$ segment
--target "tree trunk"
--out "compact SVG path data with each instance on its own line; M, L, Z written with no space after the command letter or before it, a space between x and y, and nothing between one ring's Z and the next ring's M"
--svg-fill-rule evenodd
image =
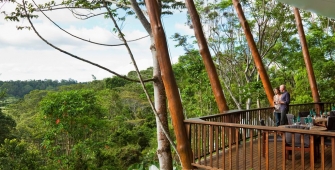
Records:
M169 132L168 125L167 110L166 101L166 97L163 83L159 66L157 59L157 53L156 51L153 37L151 37L151 40L152 44L150 49L151 49L153 60L153 75L155 79L154 86L154 98L155 108L157 112L158 116L157 118L156 116L157 136L157 141L158 145L157 150L157 155L159 160L160 168L158 169L165 170L173 170L172 159L170 144L166 136L161 128L160 123L162 124L162 127L164 127L166 132Z
M257 108L261 108L261 104L259 96L260 96L258 92L257 95ZM259 73L257 76L257 80L255 81L259 82L259 77L260 79ZM259 91L259 90L258 89L258 91Z
M171 170L173 169L171 149L170 144L164 132L161 128L160 122L165 129L165 131L169 133L168 124L167 111L166 100L166 96L159 66L157 52L155 46L154 39L152 36L152 32L150 24L140 8L136 0L130 0L132 7L141 23L147 32L150 36L151 40L151 45L150 49L152 54L153 62L153 77L156 79L153 85L154 89L154 98L155 108L159 117L156 117L157 137L157 143L158 145L157 150L157 154L159 162L160 168L158 169L165 170Z
M165 33L160 19L160 12L156 1L145 0L150 20L150 23L155 43L158 58L157 58L161 71L162 78L166 92L167 98L169 102L169 108L171 116L175 134L177 142L177 149L183 169L193 169L191 164L192 160L192 153L190 144L188 139L187 134L186 128L184 124L184 118L182 105L176 81L173 72L168 50Z

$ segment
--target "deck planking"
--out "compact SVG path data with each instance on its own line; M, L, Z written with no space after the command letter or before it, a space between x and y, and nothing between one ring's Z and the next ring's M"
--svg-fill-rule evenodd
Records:
M232 146L232 151L230 154L228 149L226 149L224 155L220 150L219 154L214 152L213 154L212 161L208 156L205 161L204 159L200 160L202 166L203 165L213 167L210 169L238 169L236 170L244 169L251 170L262 169L260 170L266 169L266 162L265 157L262 156L262 143L259 146L258 140L259 139L254 139L252 143L252 154L251 151L250 141L246 143L246 154L243 153L243 145L238 145L238 153L236 147ZM274 159L274 143L269 141L269 170L283 170L282 166L283 156L282 142L277 142L277 153L276 166ZM300 151L295 151L295 157L294 168L292 162L292 156L290 156L290 160L286 160L286 168L284 169L291 170L291 169L298 170L302 170L301 155ZM325 147L325 170L330 170L332 167L331 157L332 157L331 151L331 147ZM310 153L306 152L304 155L304 169L311 169L310 164ZM314 162L314 170L321 170L321 155ZM259 147L260 146L261 150L259 151ZM225 156L223 159L223 155Z

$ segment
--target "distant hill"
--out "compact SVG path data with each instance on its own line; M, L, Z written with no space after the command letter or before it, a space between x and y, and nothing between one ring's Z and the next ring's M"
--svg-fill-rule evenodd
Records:
M79 83L75 80L71 79L58 81L59 80L50 80L47 79L43 80L31 80L19 81L21 80L13 81L0 81L0 91L5 90L8 96L19 98L22 98L31 91L34 90L52 90L57 88L57 87L65 85L77 84Z

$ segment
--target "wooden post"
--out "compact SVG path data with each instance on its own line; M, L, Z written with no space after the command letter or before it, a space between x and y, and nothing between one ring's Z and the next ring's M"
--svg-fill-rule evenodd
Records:
M198 13L197 13L193 0L186 0L186 6L188 9L188 11L192 21L193 27L198 44L200 53L203 59L206 70L209 77L210 82L220 113L222 113L229 110L221 85L219 80L218 75L209 50L202 28Z
M244 13L240 4L238 0L232 0L233 2L234 7L236 11L242 27L246 36L247 42L252 54L255 64L259 74L262 81L263 86L267 96L270 106L274 106L273 99L274 93L271 85L266 71L263 64L256 45L254 41L253 36L251 32L247 21L244 15Z
M169 108L171 115L173 127L177 142L177 149L183 169L193 169L191 164L192 160L192 154L190 144L188 140L186 129L184 125L184 118L182 105L179 94L176 81L174 76L168 51L165 33L161 23L157 1L151 0L145 0L147 8L153 35L158 56L158 62L160 66L162 78L165 88L167 97L169 104Z
M304 59L307 71L308 77L309 82L312 93L313 101L316 102L320 102L320 97L319 95L315 77L309 53L305 35L299 11L299 9L295 7L293 9L297 27L300 41L302 49Z

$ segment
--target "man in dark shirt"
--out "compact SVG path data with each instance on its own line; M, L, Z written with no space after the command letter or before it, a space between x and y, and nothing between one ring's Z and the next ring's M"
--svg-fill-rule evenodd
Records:
M288 113L289 109L290 99L290 95L286 90L286 86L284 85L280 85L280 90L282 94L281 97L280 103L281 119L280 124L283 125L287 125L288 123L287 117L286 114Z

